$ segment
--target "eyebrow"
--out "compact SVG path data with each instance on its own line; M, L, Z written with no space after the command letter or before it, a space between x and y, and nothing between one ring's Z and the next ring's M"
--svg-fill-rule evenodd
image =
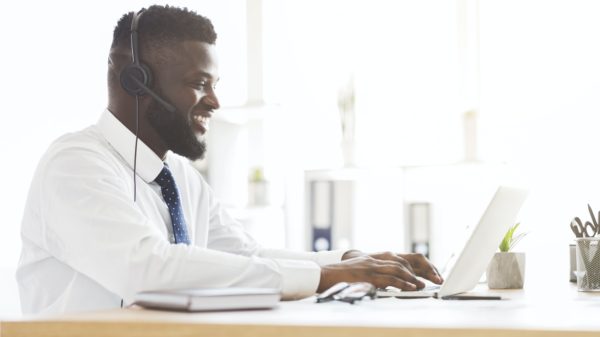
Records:
M219 79L217 76L217 78L213 77L213 75L204 71L196 71L192 73L191 72L190 76L195 77L206 77L211 79L218 83Z

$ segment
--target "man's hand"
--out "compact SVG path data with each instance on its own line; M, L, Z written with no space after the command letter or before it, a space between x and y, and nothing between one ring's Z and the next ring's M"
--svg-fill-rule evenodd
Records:
M341 281L352 282L369 282L373 284L378 288L384 288L387 286L393 286L405 290L414 290L423 288L426 285L415 276L419 276L429 280L434 283L441 284L443 280L436 268L430 261L421 254L399 254L388 252L370 254L366 254L356 250L352 250L345 253L342 258L342 262L322 267L320 285L319 283L318 292L322 292L334 284Z

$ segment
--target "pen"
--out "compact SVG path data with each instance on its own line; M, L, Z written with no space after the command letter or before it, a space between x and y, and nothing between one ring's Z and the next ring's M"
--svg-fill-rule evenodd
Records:
M440 299L447 300L502 300L502 296L488 295L451 295L449 296L445 296Z

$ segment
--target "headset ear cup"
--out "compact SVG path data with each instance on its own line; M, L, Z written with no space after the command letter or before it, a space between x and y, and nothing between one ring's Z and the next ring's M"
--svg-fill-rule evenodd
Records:
M144 63L140 63L139 66L144 70L146 82L145 80L145 86L147 87L151 87L153 83L153 77L152 72L149 67L145 64Z
M120 82L123 89L129 94L133 96L140 96L144 95L146 91L143 87L144 86L149 87L151 84L151 74L149 69L146 65L140 64L130 64L123 69L120 74ZM133 78L137 79L143 86L140 86Z

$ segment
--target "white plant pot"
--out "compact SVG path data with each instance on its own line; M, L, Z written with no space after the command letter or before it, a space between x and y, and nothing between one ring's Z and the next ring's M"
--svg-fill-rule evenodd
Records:
M496 252L487 269L487 277L488 287L491 289L522 289L523 287L525 274L525 253L521 252Z

